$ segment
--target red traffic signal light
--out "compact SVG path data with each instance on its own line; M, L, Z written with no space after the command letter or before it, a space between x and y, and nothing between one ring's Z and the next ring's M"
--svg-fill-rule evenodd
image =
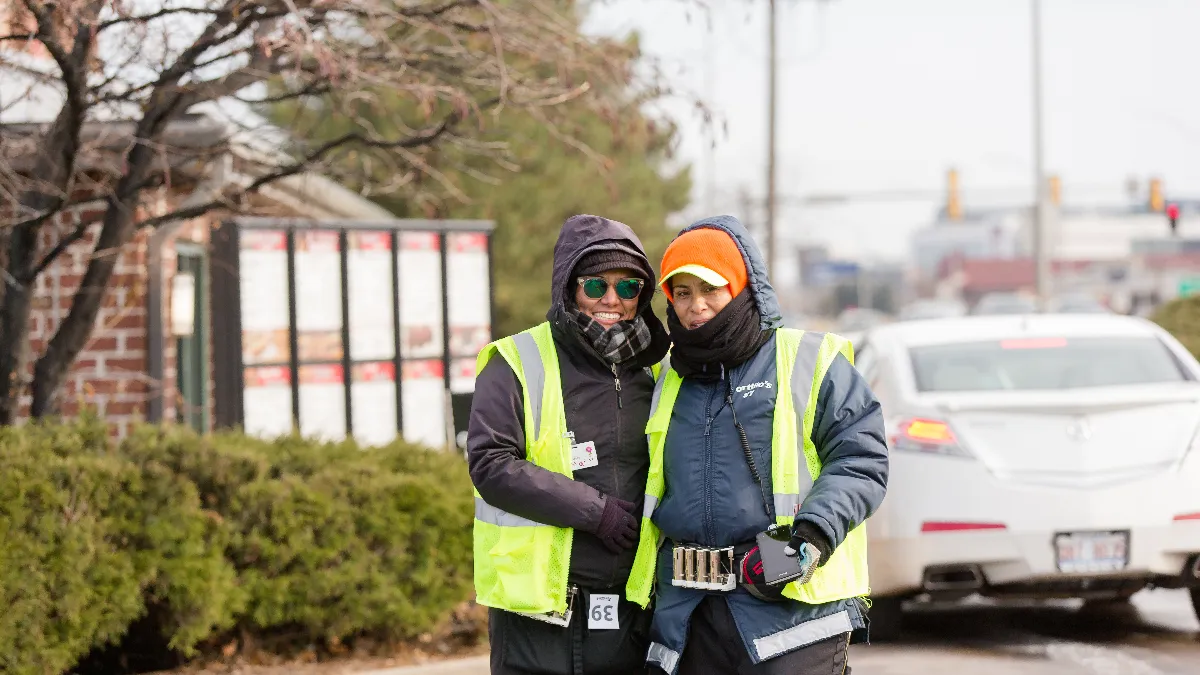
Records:
M1168 218L1172 235L1176 234L1179 214L1179 206L1174 203L1169 203L1166 208L1166 214Z

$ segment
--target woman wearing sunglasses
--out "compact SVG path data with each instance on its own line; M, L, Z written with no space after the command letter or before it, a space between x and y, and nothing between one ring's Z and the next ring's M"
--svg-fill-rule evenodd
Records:
M643 527L642 540L664 538L657 559L656 600L648 663L669 674L731 673L842 675L848 672L848 644L866 628L867 567L864 523L884 498L889 467L880 404L853 366L850 343L835 335L781 328L780 309L761 254L744 227L732 216L706 219L684 229L668 247L661 266L672 343L670 366L659 375L648 427L651 465L646 493L651 523ZM640 552L633 569L653 563Z
M488 606L492 673L622 674L644 672L650 622L649 593L630 595L632 565L637 552L650 559L657 542L639 544L649 459L645 431L656 373L670 343L665 330L650 308L656 277L637 236L626 225L600 217L583 215L566 220L554 250L551 305L545 323L487 346L480 354L467 443L469 470L476 489L475 582L478 602Z

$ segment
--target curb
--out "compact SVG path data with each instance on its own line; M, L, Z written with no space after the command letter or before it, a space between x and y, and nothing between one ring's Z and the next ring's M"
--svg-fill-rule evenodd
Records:
M354 675L465 675L469 672L487 673L490 663L487 655L463 659L459 659L414 666L405 666L378 670L360 671Z

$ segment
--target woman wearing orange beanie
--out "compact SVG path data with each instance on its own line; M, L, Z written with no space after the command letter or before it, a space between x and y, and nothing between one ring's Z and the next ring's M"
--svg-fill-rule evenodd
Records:
M665 540L656 558L655 611L647 662L667 674L730 673L848 674L848 645L865 634L867 582L864 522L882 503L889 471L883 420L878 401L853 366L850 343L837 336L781 328L781 312L761 254L741 222L726 216L703 220L683 230L666 251L661 268L661 286L670 303L667 314L672 343L669 365L659 377L648 429L651 458L649 486L664 485L660 495L648 486L647 513ZM778 554L764 556L764 546Z

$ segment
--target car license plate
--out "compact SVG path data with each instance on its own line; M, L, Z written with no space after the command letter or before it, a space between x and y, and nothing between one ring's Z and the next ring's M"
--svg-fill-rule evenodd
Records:
M1054 540L1058 570L1063 573L1086 573L1119 571L1125 569L1128 564L1129 532L1085 532L1081 533L1058 533Z

